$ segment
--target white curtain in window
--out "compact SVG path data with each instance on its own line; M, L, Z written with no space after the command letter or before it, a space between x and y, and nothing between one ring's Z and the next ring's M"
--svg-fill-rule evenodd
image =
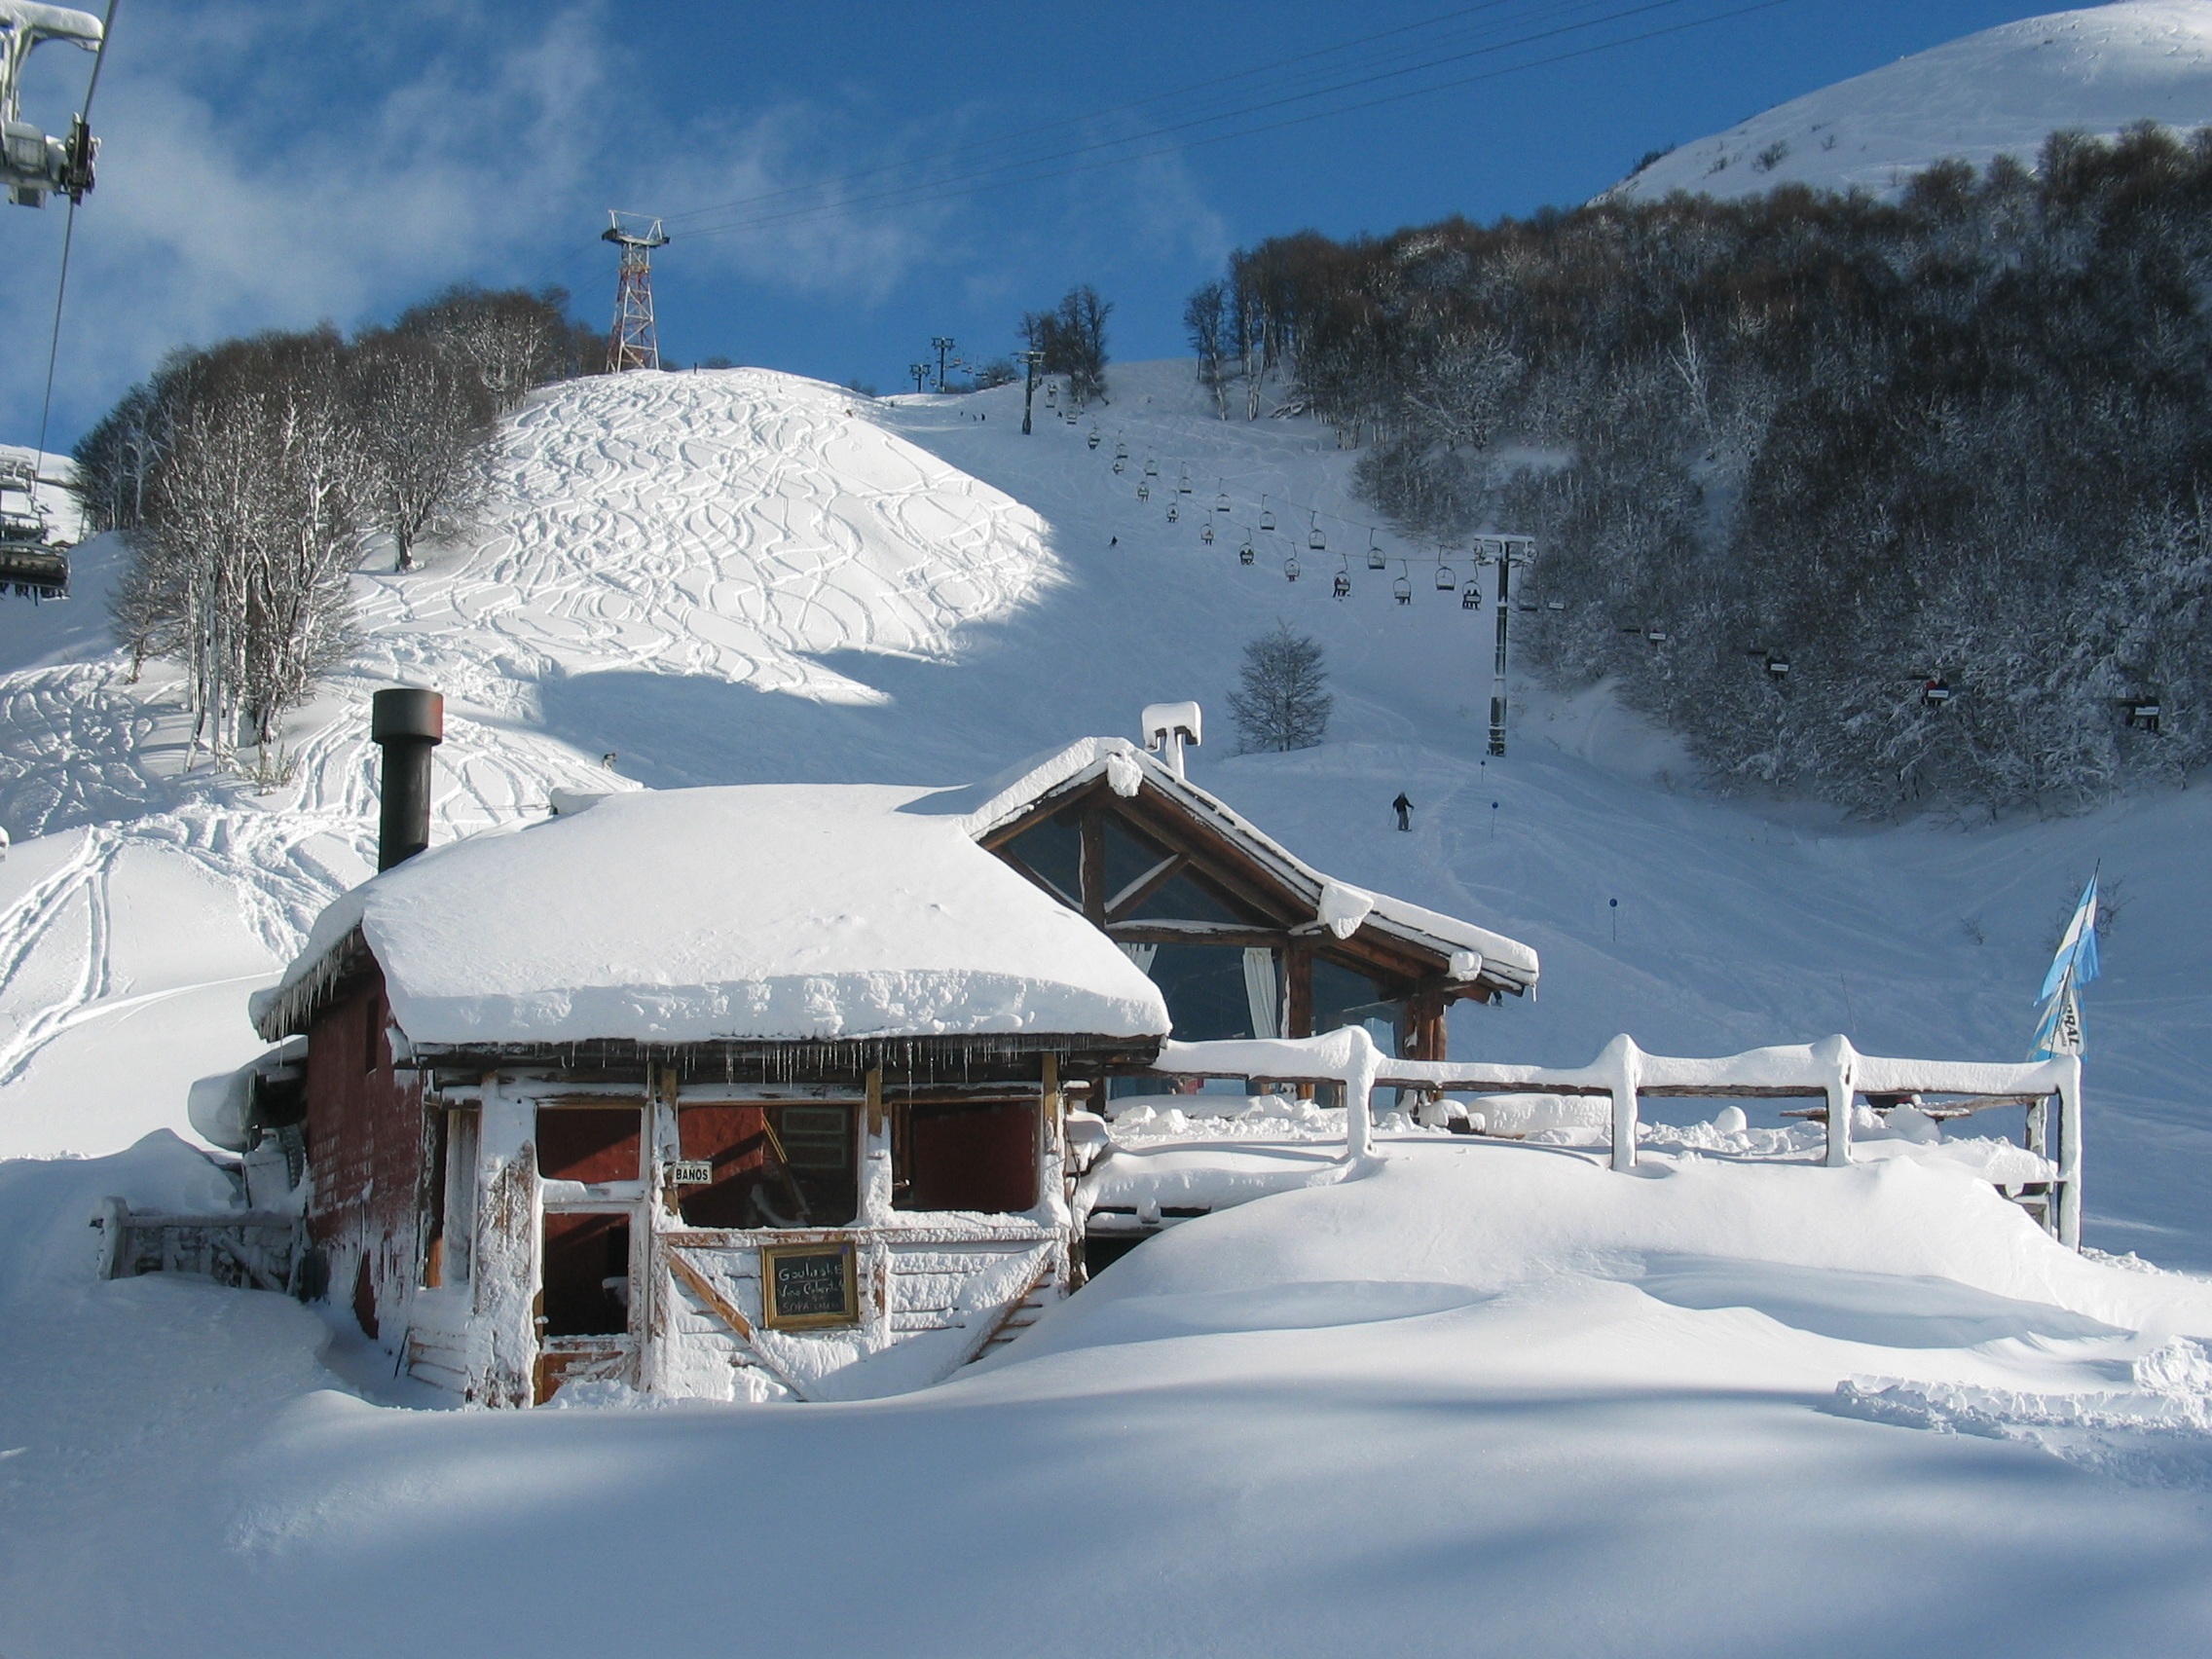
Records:
M1159 948L1157 943L1119 942L1119 947L1140 971L1149 975Z
M1272 1038L1282 1035L1278 1013L1278 990L1273 951L1266 947L1247 947L1243 953L1243 969L1252 1027L1256 1037Z

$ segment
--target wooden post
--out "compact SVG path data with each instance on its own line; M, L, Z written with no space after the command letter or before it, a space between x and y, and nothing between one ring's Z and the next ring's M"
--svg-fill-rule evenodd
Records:
M1615 1171L1633 1171L1637 1162L1639 1115L1638 1090L1641 1079L1640 1052L1632 1039L1623 1033L1612 1040L1600 1060L1613 1072L1610 1090L1612 1108L1610 1166Z
M1814 1058L1828 1072L1824 1084L1827 1100L1826 1161L1827 1167L1843 1167L1851 1163L1851 1116L1856 1088L1857 1055L1845 1035L1837 1034L1814 1046Z
M1294 939L1282 949L1283 1035L1287 1037L1309 1037L1313 1035L1313 942L1310 939Z
M1094 926L1103 930L1106 925L1107 881L1106 877L1103 816L1099 809L1094 806L1085 808L1081 820L1081 865L1080 877L1085 916Z
M888 1117L883 1098L881 1067L869 1069L865 1078L864 1139L861 1190L861 1226L883 1227L891 1221L893 1208L893 1172Z
M2055 1106L2058 1116L2058 1236L2060 1243L2077 1250L2081 1248L2083 1216L2082 1170L2083 1143L2081 1063L2078 1055L2065 1056L2065 1067L2058 1088Z

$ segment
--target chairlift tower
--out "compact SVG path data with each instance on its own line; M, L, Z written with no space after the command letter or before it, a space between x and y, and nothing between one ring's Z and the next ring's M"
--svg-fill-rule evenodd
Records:
M669 243L660 219L609 210L609 225L601 239L616 245L620 253L617 293L609 341L608 373L636 369L660 369L650 278L651 251Z

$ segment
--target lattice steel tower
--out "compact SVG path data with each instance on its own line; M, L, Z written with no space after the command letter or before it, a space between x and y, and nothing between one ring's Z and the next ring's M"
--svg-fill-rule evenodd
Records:
M609 226L601 239L615 244L620 251L617 294L609 343L608 373L633 369L659 369L659 364L650 279L651 250L669 243L660 220L609 210Z

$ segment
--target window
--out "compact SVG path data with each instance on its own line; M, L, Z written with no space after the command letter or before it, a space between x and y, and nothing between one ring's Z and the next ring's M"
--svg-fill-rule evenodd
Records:
M1384 999L1381 986L1362 972L1316 955L1311 966L1312 1029L1317 1035L1348 1025L1367 1024L1372 1031L1377 1020L1393 1032L1401 1009L1398 1001ZM1395 1052L1395 1036L1378 1043L1386 1052Z
M474 1108L433 1109L431 1118L432 1166L427 1192L429 1210L424 1229L425 1244L422 1284L425 1289L465 1284L469 1281L475 1214L475 1178L480 1116Z
M1026 868L1051 886L1071 907L1082 908L1080 814L1071 811L1040 822L1007 843L1006 847Z
M598 1185L641 1180L642 1110L631 1106L545 1106L538 1110L536 1142L539 1172L543 1178Z
M1167 849L1117 817L1110 814L1104 817L1102 836L1105 867L1104 894L1109 902L1154 869L1169 856Z
M1245 970L1246 952L1243 946L1168 941L1158 945L1147 971L1166 1001L1175 1039L1185 1042L1249 1038L1255 1035L1252 988Z
M906 1103L896 1107L893 1122L894 1207L903 1210L958 1210L1006 1213L1027 1210L1037 1202L1039 1103L1034 1097L1001 1100Z
M710 1184L680 1189L679 1210L686 1225L707 1228L762 1229L833 1227L849 1224L858 1213L857 1149L858 1113L847 1105L767 1105L731 1103L682 1106L678 1115L681 1159L710 1163L715 1177Z
M568 1338L625 1334L628 1330L630 1224L627 1215L596 1213L552 1213L544 1218L540 1310L543 1337Z

